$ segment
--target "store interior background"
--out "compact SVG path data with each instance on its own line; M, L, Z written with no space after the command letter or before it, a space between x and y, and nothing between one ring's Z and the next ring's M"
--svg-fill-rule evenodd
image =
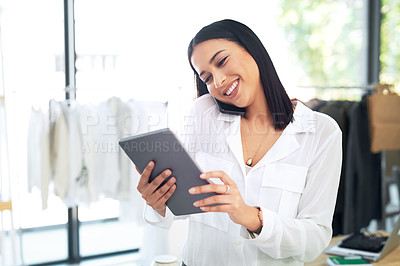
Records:
M173 254L179 258L187 227L186 221L177 221L170 230L153 228L142 221L143 201L136 190L137 175L130 176L129 195L123 199L101 194L95 202L67 204L54 193L54 189L50 184L47 207L43 209L40 187L29 189L28 174L28 134L32 110L48 111L50 99L58 102L73 101L79 105L99 105L114 97L126 102L133 100L142 106L158 103L169 103L165 114L148 111L145 123L149 131L167 126L179 132L184 124L183 114L188 111L195 94L193 74L187 60L187 44L200 28L214 21L226 18L238 20L248 25L262 40L290 97L306 102L312 99L357 101L377 83L393 83L396 91L400 92L400 0L346 0L262 1L258 0L240 1L192 1L66 0L0 0L0 78L1 114L5 116L0 129L1 142L0 201L13 200L13 226L16 230L16 257L18 265L56 265L69 264L92 265L148 265L157 254ZM11 214L5 211L1 213L3 227L0 256L5 265L12 265ZM399 208L398 191L393 186L390 190L392 208ZM65 18L74 15L74 28L67 27Z

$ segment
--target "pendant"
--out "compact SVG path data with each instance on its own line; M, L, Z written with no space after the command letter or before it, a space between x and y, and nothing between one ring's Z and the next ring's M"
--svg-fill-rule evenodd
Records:
M252 158L249 158L246 163L247 166L251 166L252 164Z

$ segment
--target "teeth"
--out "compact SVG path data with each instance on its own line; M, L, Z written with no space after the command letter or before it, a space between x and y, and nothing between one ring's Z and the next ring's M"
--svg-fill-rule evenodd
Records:
M238 85L238 81L236 81L232 84L231 88L229 88L225 94L228 96L232 93L237 86Z

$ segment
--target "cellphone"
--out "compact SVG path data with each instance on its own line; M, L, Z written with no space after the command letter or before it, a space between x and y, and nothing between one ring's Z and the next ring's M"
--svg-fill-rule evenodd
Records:
M213 97L213 98L219 109L221 113L237 115L244 116L246 112L246 108L239 107L225 103L222 102Z

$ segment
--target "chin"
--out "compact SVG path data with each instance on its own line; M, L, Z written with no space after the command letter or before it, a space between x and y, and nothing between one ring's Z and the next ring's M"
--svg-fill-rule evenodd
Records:
M246 108L249 106L245 104L236 103L235 106L242 108Z
M236 106L240 108L246 108L250 105L243 103L242 101L238 102L240 101L234 101L236 102L232 103L231 104Z

